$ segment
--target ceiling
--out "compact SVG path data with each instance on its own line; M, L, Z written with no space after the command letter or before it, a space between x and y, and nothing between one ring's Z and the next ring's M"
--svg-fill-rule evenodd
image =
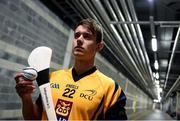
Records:
M159 77L160 87L164 90L161 94L163 100L164 99L172 94L176 90L180 89L179 83L180 65L180 47L178 26L180 23L180 0L41 0L45 5L67 23L71 28L77 22L83 18L91 17L98 20L102 25L104 29L105 36L104 37L105 47L101 53L104 57L108 59L113 65L152 98L157 98L157 89L155 85L155 79L153 76L153 72L159 72ZM158 48L157 52L152 52L151 41L152 36L155 36L157 39ZM159 68L157 71L154 67L155 58L157 59L159 64Z

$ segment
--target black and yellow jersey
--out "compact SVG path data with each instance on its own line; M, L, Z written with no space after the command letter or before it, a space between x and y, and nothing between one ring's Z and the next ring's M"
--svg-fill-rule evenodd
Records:
M110 78L106 76L94 67L93 68L86 72L78 76L74 68L72 69L66 70L62 70L51 73L50 78L51 91L52 93L55 110L57 118L57 120L85 120L112 119L110 120L117 119L127 119L124 107L125 105L126 99L125 95L120 87L117 83ZM45 111L43 111L42 116L43 120L47 119ZM38 99L36 102L37 103L41 102L40 95Z

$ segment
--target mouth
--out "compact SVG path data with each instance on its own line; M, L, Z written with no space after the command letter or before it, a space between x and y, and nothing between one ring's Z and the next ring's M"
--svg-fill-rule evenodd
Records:
M81 52L85 49L83 47L77 46L73 49L76 51L81 51Z

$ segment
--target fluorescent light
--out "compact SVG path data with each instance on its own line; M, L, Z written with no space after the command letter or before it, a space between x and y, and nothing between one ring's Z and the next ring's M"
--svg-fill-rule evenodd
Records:
M155 84L158 85L159 85L159 80L155 80Z
M159 81L162 83L164 83L164 80L162 79Z
M156 37L153 37L151 41L152 41L152 49L154 52L157 51L157 41Z
M158 88L161 86L158 84L155 85L157 89Z
M155 72L153 72L153 76L155 79L156 75Z
M158 70L159 69L159 65L157 60L155 60L154 65L155 69Z
M151 3L155 0L147 0Z
M162 59L161 58L160 63L162 67L167 67L168 63L168 60L166 59Z
M159 87L158 90L161 94L162 91L162 88Z
M160 100L154 99L153 102L158 103L159 101Z
M160 93L162 93L162 88L158 87L157 87L158 99L160 103L161 99Z
M157 71L156 75L156 79L159 79L159 73Z

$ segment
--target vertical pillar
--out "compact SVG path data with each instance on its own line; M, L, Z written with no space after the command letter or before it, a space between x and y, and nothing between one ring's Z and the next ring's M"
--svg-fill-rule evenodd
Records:
M132 104L133 109L133 113L134 112L138 111L136 110L137 108L137 100L138 96L136 95L135 94L133 101L133 106Z
M65 54L63 63L62 68L62 69L69 68L70 60L71 60L72 48L73 35L74 37L73 33L74 34L73 30L70 30L70 32L67 45Z
M126 79L125 84L125 90L124 90L126 94L128 88L128 84L129 80L127 79Z
M156 108L156 103L154 101L153 104L152 109L155 110Z
M160 110L163 111L163 105L164 104L160 103Z
M180 91L175 92L177 93L176 100L177 98L176 103L176 114L177 120L180 120Z

